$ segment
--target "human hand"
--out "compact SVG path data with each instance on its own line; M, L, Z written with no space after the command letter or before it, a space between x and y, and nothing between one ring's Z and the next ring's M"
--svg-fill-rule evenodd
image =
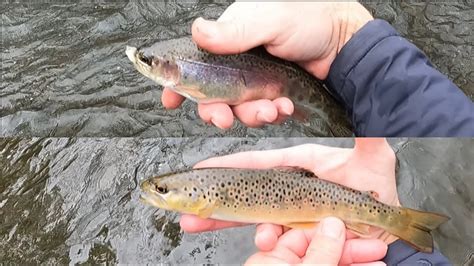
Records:
M253 255L247 260L246 264L288 264L292 265L297 264L310 264L317 265L321 264L328 265L344 265L364 263L366 265L384 265L383 262L378 261L386 255L387 250L387 246L383 241L375 239L352 239L346 240L346 229L343 222L337 218L329 217L322 220L314 229L308 230L291 230L282 235L277 242L274 249L268 252L259 252Z
M395 154L385 139L355 138L355 147L351 149L331 147L313 144L302 145L278 150L256 151L238 153L221 157L212 158L196 164L195 168L212 167L258 168L270 168L282 166L299 167L312 171L320 178L362 191L375 191L378 195L378 200L389 205L399 205L395 179ZM205 219L190 215L182 215L180 223L181 227L188 232L199 232L244 225L239 223ZM274 248L279 238L284 234L287 229L280 225L268 224L258 224L254 243L261 251L268 251ZM375 227L371 232L371 238L377 238L382 239L387 243L393 242L396 238Z
M201 18L196 19L192 27L193 39L197 45L213 53L220 54L233 54L242 52L263 44L268 52L278 57L295 62L319 79L325 79L336 56L351 36L369 21L373 19L369 12L361 4L355 2L237 2L230 5L217 21L208 21ZM265 99L243 103L232 107L224 103L204 104L198 104L198 111L201 118L205 121L224 129L232 127L234 115L247 126L256 127L269 123L278 123L293 113L295 105L287 98L283 97L272 100ZM184 101L183 97L165 88L162 97L163 105L167 108L175 109Z

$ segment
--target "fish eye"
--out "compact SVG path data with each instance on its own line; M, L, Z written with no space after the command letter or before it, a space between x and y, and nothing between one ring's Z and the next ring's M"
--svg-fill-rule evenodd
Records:
M169 190L165 187L163 187L157 186L156 189L158 193L162 194L166 194L168 191Z
M146 57L143 53L144 52L140 52L138 55L138 59L144 63L150 66L151 66L152 62L152 59L150 57Z
M167 187L164 185L154 184L154 187L157 193L158 192L160 194L166 194L168 191Z

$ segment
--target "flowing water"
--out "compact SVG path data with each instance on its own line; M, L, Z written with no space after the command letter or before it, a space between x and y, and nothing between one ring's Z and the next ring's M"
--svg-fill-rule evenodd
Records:
M315 120L309 127L292 120L278 126L269 126L259 129L250 129L236 123L231 130L222 131L204 124L197 116L195 103L186 102L182 108L172 111L165 110L160 102L161 88L137 72L125 56L125 45L139 46L146 43L188 35L192 21L197 17L217 18L230 3L223 1L151 1L147 0L131 1L24 1L12 3L5 1L0 2L1 24L1 71L2 75L0 95L0 136L59 136L122 137L137 136L143 137L220 136L242 137L265 136L314 136L318 125ZM469 97L474 98L474 63L472 59L473 29L473 1L433 1L429 4L419 1L364 1L377 18L384 18L391 22L399 31L425 51L439 69L450 77Z
M129 263L242 263L255 249L253 241L254 226L197 234L181 233L178 222L178 215L145 205L139 201L139 182L151 176L190 167L197 162L208 157L247 150L257 150L286 147L304 143L317 143L345 147L353 145L351 139L280 138L257 139L227 138L169 138L149 139L127 138L55 138L17 139L0 139L0 255L1 261L35 264L40 263L93 263L106 262ZM391 143L398 156L397 179L400 200L404 206L445 213L452 219L434 232L435 245L456 264L472 264L474 255L473 198L474 192L473 167L474 155L474 141L465 139L432 139L416 140L392 139Z

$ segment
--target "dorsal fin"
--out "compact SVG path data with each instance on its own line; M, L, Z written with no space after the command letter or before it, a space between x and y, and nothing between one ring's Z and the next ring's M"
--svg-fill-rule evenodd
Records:
M375 191L362 191L362 195L363 194L371 198L378 200L379 198L379 194Z

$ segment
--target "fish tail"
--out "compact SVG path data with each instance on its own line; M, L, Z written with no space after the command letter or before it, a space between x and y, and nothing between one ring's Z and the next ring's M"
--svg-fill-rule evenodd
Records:
M430 232L438 227L449 219L449 217L440 214L428 212L419 211L411 209L405 208L403 209L406 211L405 218L407 223L402 223L394 228L387 228L387 231L397 236L411 245L418 250L423 252L432 253L433 249L433 240Z

